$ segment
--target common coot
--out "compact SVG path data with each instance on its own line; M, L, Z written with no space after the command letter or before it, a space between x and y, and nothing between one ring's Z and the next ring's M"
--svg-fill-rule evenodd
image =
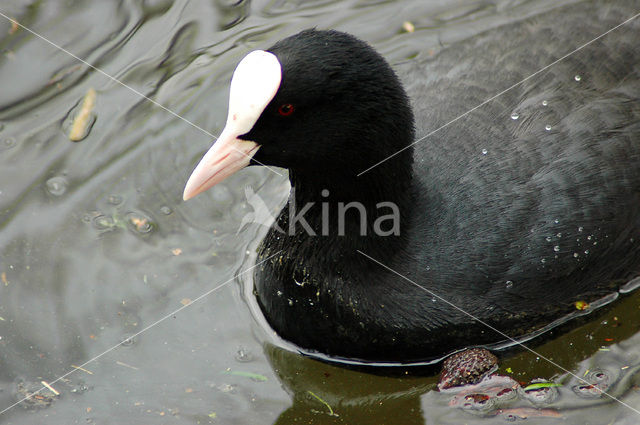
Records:
M302 347L335 356L374 361L417 361L437 358L465 346L490 344L527 335L576 310L576 301L590 302L612 292L640 273L640 19L630 21L415 144L418 139L564 55L638 12L632 1L590 2L561 8L506 25L437 51L430 57L396 66L407 92L389 64L365 42L339 31L306 30L280 41L267 50L249 53L239 64L232 79L226 128L193 172L184 190L187 200L249 164L288 168L291 185L290 198L260 245L258 260L270 258L256 270L255 286L258 302L271 326L283 337Z

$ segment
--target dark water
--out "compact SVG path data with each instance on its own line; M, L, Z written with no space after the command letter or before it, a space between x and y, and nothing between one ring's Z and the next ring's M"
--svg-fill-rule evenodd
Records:
M554 7L556 1L253 1L1 1L0 11L139 92L135 93L0 16L0 412L0 424L135 424L139 423L246 424L446 424L502 422L510 416L495 410L470 412L448 405L454 396L433 391L437 376L416 377L396 371L394 376L358 372L324 364L268 344L275 339L255 321L240 289L247 275L234 279L235 274L252 266L252 249L264 228L243 225L243 217L254 210L245 199L248 186L276 210L288 192L286 179L259 168L247 169L186 204L181 201L182 188L196 161L213 140L207 134L141 97L145 95L214 135L224 126L229 76L238 60L249 51L310 26L345 30L369 41L392 62L399 62L509 21ZM533 346L539 353L581 377L600 370L611 382L608 392L633 407L640 408L640 381L635 373L640 365L640 294L626 296L591 315L568 332ZM607 398L575 395L576 379L530 352L516 352L502 360L501 372L527 383L538 376L563 384L555 401L543 407L519 398L505 407L542 408L526 414L528 423L635 424L640 417L629 408ZM94 122L83 141L73 143L67 138L71 122L89 89L95 89ZM43 382L51 383L60 396L44 390L39 399L10 407ZM409 34L401 28L405 20L413 23L417 31Z

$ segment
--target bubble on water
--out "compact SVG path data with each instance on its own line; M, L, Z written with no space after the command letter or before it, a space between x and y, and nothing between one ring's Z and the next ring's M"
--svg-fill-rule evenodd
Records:
M89 387L82 381L78 381L80 382L73 384L72 382L73 388L69 390L72 393L80 394L85 392L89 390Z
M549 236L548 236L544 239L548 242L551 242L552 240L553 239Z
M559 224L559 219L555 219L554 222L555 224Z
M560 232L556 234L556 237L561 238L562 237L562 233Z
M112 217L100 214L102 215L95 216L93 220L93 224L95 228L102 231L111 230L115 228L116 226L115 222Z
M121 345L124 346L129 346L133 345L136 341L134 337L128 337L122 341Z
M546 131L550 131L552 127L550 126L552 125L547 124L546 126L545 124L545 129Z
M123 197L119 195L110 195L107 200L109 204L114 205L120 205L123 201Z
M505 285L507 289L509 289L513 287L513 281L509 280L507 281L506 281Z
M511 119L513 120L517 120L519 118L519 114L517 112L513 112L511 115Z
M579 81L577 82L581 81L581 76L579 75L575 75L574 77L575 81Z
M548 102L547 100L543 100L542 103L543 106L548 106Z
M579 253L575 253L573 254L574 258L578 258L579 257Z
M588 384L582 383L576 385L572 388L575 394L583 398L601 398L604 392L606 393L610 386L615 380L615 376L607 371L605 370L595 368L586 372L583 377L584 381L588 382Z
M560 249L559 245L556 245L556 247L555 245L553 249L555 252L559 252L560 250Z
M239 346L234 357L236 361L243 363L251 362L254 358L254 357L250 350L242 346Z
M483 155L486 155L488 153L487 149L482 149L482 151L481 151Z
M162 206L160 209L161 213L166 214L164 215L169 215L174 211L168 206Z
M543 258L539 261L543 264L546 263L546 259L544 258Z
M6 137L8 138L1 139L0 142L0 151L10 149L17 145L17 140L13 137Z
M68 184L64 177L57 176L51 178L46 181L46 188L48 192L52 195L57 196L61 196L66 192Z
M578 228L578 232L583 232L583 230L584 230L582 226L581 226L579 227Z

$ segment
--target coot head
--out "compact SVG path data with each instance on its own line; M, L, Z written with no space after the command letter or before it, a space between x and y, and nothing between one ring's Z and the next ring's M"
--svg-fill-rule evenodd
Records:
M394 72L385 60L365 42L343 32L307 30L278 42L265 52L253 51L239 64L232 80L227 124L220 138L197 167L186 186L184 196L186 200L207 189L244 166L256 164L286 168L295 173L314 175L318 179L328 176L341 185L363 186L363 180L356 182L357 174L409 145L413 139L413 117L408 98ZM376 173L392 177L399 171L382 166ZM411 148L399 154L410 160ZM324 186L333 186L324 180Z

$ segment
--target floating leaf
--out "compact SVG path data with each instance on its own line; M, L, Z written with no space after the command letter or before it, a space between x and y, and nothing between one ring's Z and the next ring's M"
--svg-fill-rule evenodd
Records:
M229 370L222 372L229 375L231 375L245 377L259 381L263 382L269 380L266 376L259 374L249 372L241 371L234 371Z
M551 382L540 382L538 383L534 383L529 385L524 388L524 391L534 390L544 388L556 387L560 387L563 385Z

